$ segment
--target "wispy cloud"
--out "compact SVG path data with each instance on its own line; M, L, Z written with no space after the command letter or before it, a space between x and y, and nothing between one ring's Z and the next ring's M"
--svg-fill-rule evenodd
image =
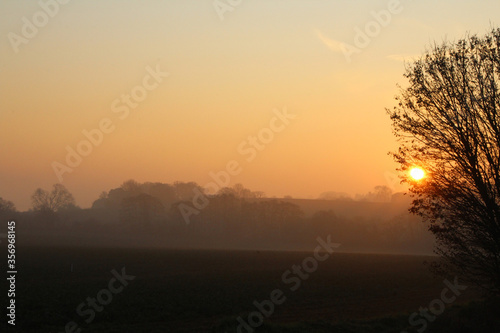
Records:
M321 42L331 50L335 52L339 52L339 53L343 52L343 48L342 47L343 43L339 41L331 39L325 36L320 30L314 28L314 32Z

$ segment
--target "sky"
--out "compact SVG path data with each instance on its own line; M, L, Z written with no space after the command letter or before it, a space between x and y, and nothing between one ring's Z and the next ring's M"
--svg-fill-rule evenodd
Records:
M13 201L21 211L30 208L30 197L37 187L47 189L59 181L70 190L80 207L89 207L101 192L117 187L126 180L161 182L194 181L204 186L216 175L231 184L240 183L253 190L263 191L268 195L313 198L326 191L365 193L378 185L386 185L397 191L402 189L395 179L397 165L387 153L398 148L385 109L393 107L399 84L405 86L405 64L421 54L434 42L453 41L470 33L483 34L500 24L500 1L328 0L176 0L37 1L3 0L0 8L0 197Z

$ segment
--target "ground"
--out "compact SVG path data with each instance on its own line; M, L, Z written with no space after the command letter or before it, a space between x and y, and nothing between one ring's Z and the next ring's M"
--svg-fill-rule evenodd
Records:
M236 332L238 315L247 320L250 313L257 310L253 303L269 300L272 290L280 289L287 300L276 306L273 312L256 331L267 332L399 332L409 328L408 316L438 298L445 287L442 277L433 277L425 263L438 259L434 257L333 253L326 261L319 262L317 270L310 273L307 279L300 279L300 286L294 291L290 290L295 283L285 282L281 276L294 265L299 265L313 253L305 252L221 251L207 250L121 249L57 248L26 247L19 249L17 254L18 278L16 287L17 319L16 332L65 332L65 325L72 320L85 332ZM127 275L134 276L120 292L112 295L113 299L98 312L90 323L84 322L90 315L80 316L75 309L89 297L95 298L102 289L109 289L109 281L114 277L112 269L121 274L123 267ZM427 332L433 332L444 318L453 321L464 308L470 314L483 304L463 306L468 302L479 299L478 293L471 287L459 296L440 317L438 321L429 324Z

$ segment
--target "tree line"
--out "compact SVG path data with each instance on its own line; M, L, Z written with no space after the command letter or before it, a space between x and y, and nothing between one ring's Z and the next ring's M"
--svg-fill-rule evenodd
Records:
M279 248L304 248L319 236L333 235L337 242L344 243L344 249L421 252L430 251L433 240L419 219L406 213L409 202L402 194L391 195L385 187L378 187L358 201L347 200L343 197L329 199L322 195L324 209L309 205L318 200L304 200L290 198L266 198L263 192L251 190L240 184L223 188L211 194L194 182L175 182L171 184L152 182L140 183L129 179L118 187L101 193L90 208L82 209L76 205L74 197L62 184L55 184L51 190L37 189L32 196L32 208L26 212L16 212L13 204L3 200L2 211L10 209L12 214L17 214L20 226L39 233L57 231L96 233L118 236L131 235L147 235L160 238L164 245ZM193 206L193 200L196 193L203 193L209 204L187 219L182 209ZM373 205L383 212L390 210L395 212L382 216L372 215L368 208L373 209ZM343 210L330 208L334 203L338 206L355 206ZM367 198L377 198L371 201Z

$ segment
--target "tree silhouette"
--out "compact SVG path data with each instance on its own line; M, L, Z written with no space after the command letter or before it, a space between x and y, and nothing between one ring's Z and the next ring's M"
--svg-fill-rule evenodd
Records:
M493 29L483 37L469 36L455 43L436 45L421 58L407 67L405 76L409 81L409 86L401 91L397 99L399 105L388 111L391 118L394 131L400 145L399 150L392 154L404 172L403 181L408 183L414 196L411 211L422 216L431 223L430 229L437 238L436 252L446 260L436 268L441 272L452 269L460 274L461 278L478 285L495 294L500 292L500 94L500 29ZM427 176L419 182L409 178L407 171L415 165L424 169Z
M132 179L126 181L119 187L129 194L129 196L134 196L138 195L142 193L141 184L136 181Z
M14 204L10 201L4 199L0 197L0 212L6 212L15 211L16 209Z
M0 197L0 218L5 219L11 219L13 218L16 211L15 205L10 201L4 199Z
M155 217L163 212L164 208L160 201L156 198L147 194L143 193L136 196L132 197L125 198L122 200L120 214L121 212L121 220L126 223L142 226L142 227L149 226Z
M378 185L380 186L375 186L374 191L375 192L370 192L365 195L357 195L356 199L360 201L375 202L390 202L392 198L392 191L388 186L382 185Z
M260 198L264 197L264 192L260 191L252 191L249 189L244 187L242 184L238 183L239 184L236 184L231 187L224 187L220 189L217 193L219 195L232 195L237 198L250 199Z
M63 185L59 184L54 184L51 192L38 188L31 197L33 209L36 211L45 211L56 212L62 209L66 208L75 207L75 200L73 196Z

